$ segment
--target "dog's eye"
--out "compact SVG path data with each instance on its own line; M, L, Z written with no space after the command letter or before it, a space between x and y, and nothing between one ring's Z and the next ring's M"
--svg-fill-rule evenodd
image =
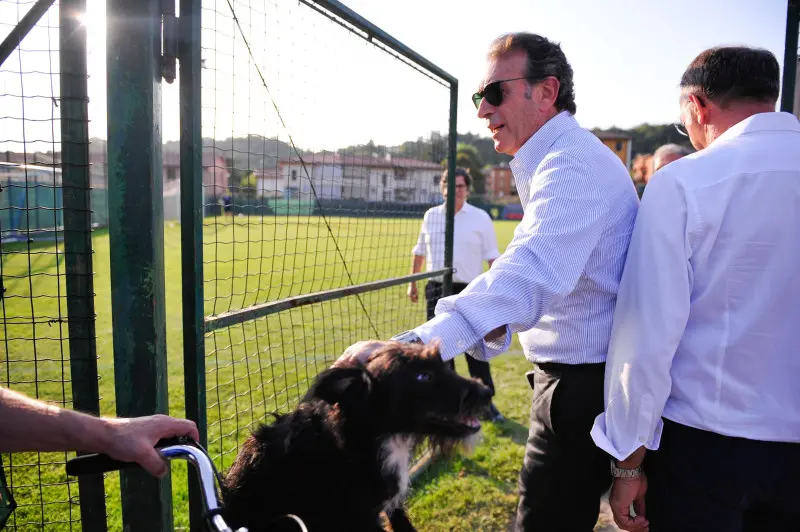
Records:
M432 374L428 372L419 372L416 377L417 381L424 382L428 382L433 379L432 378Z

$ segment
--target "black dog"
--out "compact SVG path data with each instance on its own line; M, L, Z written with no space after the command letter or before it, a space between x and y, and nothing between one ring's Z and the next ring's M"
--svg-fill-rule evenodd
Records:
M372 355L365 366L330 369L320 374L294 413L278 417L273 425L260 427L244 444L224 482L223 495L225 518L233 528L244 526L251 532L299 531L299 527L285 515L299 516L310 532L343 531L380 531L380 512L386 511L395 532L415 530L401 507L409 484L408 473L414 447L427 438L434 447L448 451L478 432L480 425L476 417L490 402L492 391L480 383L460 377L443 363L436 347L393 343Z

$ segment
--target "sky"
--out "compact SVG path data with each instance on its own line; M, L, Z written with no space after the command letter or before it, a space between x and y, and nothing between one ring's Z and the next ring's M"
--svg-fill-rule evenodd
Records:
M346 5L458 79L458 132L488 135L484 122L477 118L470 97L483 77L486 51L493 38L508 31L531 31L559 42L574 70L578 122L587 127L632 127L639 124L674 122L677 116L678 81L687 64L703 49L720 44L741 44L767 48L783 63L786 0L534 0L343 0ZM389 145L448 130L448 89L294 0L237 0L232 3L243 28L237 29L226 0L203 0L203 136L221 139L250 133L294 141L305 149L333 149L370 140ZM57 116L58 78L46 73L58 70L56 49L57 39L57 11L53 9L23 43L23 52L13 54L0 71L0 149L15 149L14 139L57 141L58 132L48 120ZM105 0L87 0L88 9L83 18L89 41L90 136L107 137L106 100ZM179 134L177 83L163 86L163 139L176 141ZM30 4L0 1L0 21L18 20ZM10 24L0 23L0 35L8 32Z

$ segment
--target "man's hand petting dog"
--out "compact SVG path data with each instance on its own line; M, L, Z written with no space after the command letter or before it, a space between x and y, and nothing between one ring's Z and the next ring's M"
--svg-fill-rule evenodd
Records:
M384 347L392 343L391 341L367 340L357 342L346 349L342 355L333 363L333 368L350 367L364 365L372 354Z

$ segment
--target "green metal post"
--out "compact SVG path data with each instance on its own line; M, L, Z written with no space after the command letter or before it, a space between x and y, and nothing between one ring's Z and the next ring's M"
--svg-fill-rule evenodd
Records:
M64 241L71 382L74 409L99 416L99 398L93 280L90 160L89 156L86 29L78 15L86 10L86 0L62 0L59 10L59 42L61 68L60 85L61 141ZM89 532L105 532L107 529L103 475L81 476L78 481L82 530Z
M458 81L451 81L448 147L448 172L446 206L445 249L444 266L450 270L443 278L443 295L452 295L452 278L454 235L455 197L455 177L457 146L457 120L458 98Z
M800 28L800 1L796 0L789 0L787 6L787 19L786 26L783 80L781 103L781 111L792 113L794 105L798 58L798 31Z
M162 162L161 147L161 0L107 0L108 19L107 38L109 218L114 359L117 414L126 417L168 412L166 348ZM124 531L173 531L170 477L156 480L140 469L121 472L122 515Z
M180 84L181 218L181 243L184 368L186 407L186 416L197 423L202 446L207 446L207 427L204 332L202 236L203 218L202 176L201 101L201 0L180 0L179 42ZM189 480L190 530L198 532L204 531L205 522L201 505L202 497L196 472L190 467Z

